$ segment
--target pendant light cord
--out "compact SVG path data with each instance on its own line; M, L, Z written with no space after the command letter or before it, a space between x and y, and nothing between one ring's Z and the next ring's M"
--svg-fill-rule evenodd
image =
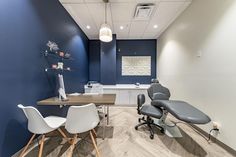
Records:
M107 24L107 3L105 3L105 24Z

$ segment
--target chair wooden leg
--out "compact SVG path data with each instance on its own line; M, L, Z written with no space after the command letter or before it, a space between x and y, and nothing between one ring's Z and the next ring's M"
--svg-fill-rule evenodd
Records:
M59 128L57 129L59 132L63 137L64 138L66 139L68 143L72 145L73 143L73 139L70 138L66 136L64 132Z
M33 134L26 146L25 146L23 150L19 156L20 157L22 157L29 146L32 142L36 134Z
M72 157L74 148L76 143L77 138L77 134L75 134L73 138L73 139L70 151L68 155L68 157Z
M45 135L43 135L40 143L40 148L39 152L38 157L42 157L42 154L44 145Z
M59 128L57 129L62 136L67 139L68 139L68 138L63 131Z
M97 138L97 134L95 130L93 129L92 128L92 132L95 138Z
M90 133L90 136L92 140L94 147L96 151L96 153L97 155L95 156L100 157L99 151L98 150L95 140L92 134L92 131L88 132Z

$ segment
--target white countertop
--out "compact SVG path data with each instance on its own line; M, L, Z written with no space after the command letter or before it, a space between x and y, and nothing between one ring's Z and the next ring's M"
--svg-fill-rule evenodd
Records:
M103 85L103 89L125 89L123 90L128 89L137 89L137 90L141 89L145 89L149 88L150 85L148 84L141 84L138 86L137 86L133 84L117 84L115 85ZM86 88L88 88L86 84L85 87Z

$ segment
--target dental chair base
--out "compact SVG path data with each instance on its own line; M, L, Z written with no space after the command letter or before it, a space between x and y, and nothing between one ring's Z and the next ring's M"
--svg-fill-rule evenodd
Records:
M165 131L164 128L160 125L155 123L152 117L151 119L148 115L145 119L145 117L139 118L139 124L135 126L135 130L138 130L138 126L139 127L143 125L147 125L149 129L150 133L150 139L154 139L154 135L153 126L155 126L159 128L161 133L163 133L164 135ZM155 117L154 119L156 119Z
M171 95L169 89L163 86L159 83L152 83L150 87L147 89L149 97L152 100L151 105L154 106L162 111L162 115L161 117L154 120L156 124L161 126L165 129L165 133L167 134L171 133L171 136L179 137L180 136L180 132L175 124L166 119L168 114L170 113L172 115L177 119L186 123L195 124L206 124L210 122L211 120L207 115L193 106L187 103L187 102L175 100L169 100L169 99Z
M177 125L171 121L167 118L168 112L165 110L163 110L163 114L161 118L160 119L154 118L153 117L154 124L155 124L162 127L163 129L163 133L170 137L178 138L183 137Z

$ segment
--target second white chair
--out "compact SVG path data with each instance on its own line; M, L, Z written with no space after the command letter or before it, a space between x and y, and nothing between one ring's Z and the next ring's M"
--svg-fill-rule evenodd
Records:
M92 140L94 147L96 151L97 157L100 157L100 155L95 141L96 133L94 129L98 124L99 123L99 119L98 112L95 105L91 103L91 104L80 106L71 106L68 111L66 124L65 125L66 130L70 133L75 135L74 136L72 142L71 149L68 156L71 157L72 157L73 152L77 139L77 134L83 133L89 131L90 136Z

